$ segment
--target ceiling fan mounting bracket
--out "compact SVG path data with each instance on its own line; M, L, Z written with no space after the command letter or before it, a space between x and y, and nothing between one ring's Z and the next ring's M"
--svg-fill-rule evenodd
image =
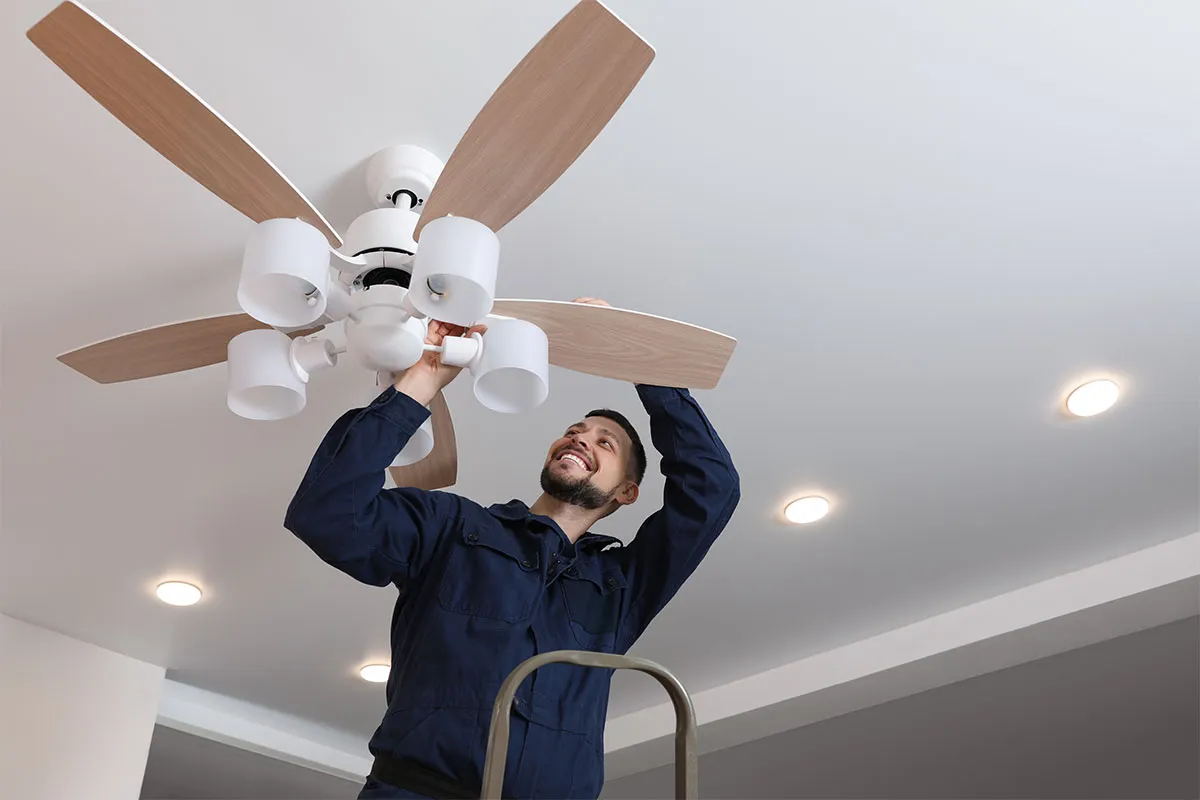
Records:
M426 201L444 166L441 160L425 149L412 145L394 145L376 152L367 164L366 187L372 203L381 208L401 208L419 211Z

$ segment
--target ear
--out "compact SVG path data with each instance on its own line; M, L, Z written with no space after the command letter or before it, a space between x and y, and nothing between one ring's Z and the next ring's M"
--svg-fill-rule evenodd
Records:
M638 499L639 493L639 486L632 481L627 481L616 494L614 499L621 505L628 505L633 503Z

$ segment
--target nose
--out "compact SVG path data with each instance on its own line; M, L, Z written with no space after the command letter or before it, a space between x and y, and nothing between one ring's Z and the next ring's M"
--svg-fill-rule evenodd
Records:
M586 453L590 455L593 446L581 436L573 437L569 446L573 446L583 450Z

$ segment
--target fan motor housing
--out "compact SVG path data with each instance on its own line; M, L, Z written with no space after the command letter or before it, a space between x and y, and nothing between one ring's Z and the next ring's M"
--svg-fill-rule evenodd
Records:
M375 268L384 267L400 269L411 273L413 259L417 246L413 234L418 217L416 212L407 208L387 207L374 209L365 213L354 220L346 231L341 252L348 256L360 257L366 261L366 266L339 261L336 265L340 271L355 279Z

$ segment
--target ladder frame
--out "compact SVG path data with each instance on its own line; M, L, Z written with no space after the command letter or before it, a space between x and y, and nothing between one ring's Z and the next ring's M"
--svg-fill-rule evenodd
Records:
M698 767L696 749L696 723L694 706L683 684L666 668L652 661L630 656L575 650L558 650L537 655L524 661L513 670L502 684L495 700L489 732L481 797L485 800L501 800L510 732L510 716L517 689L523 681L537 669L550 663L565 663L589 668L634 670L653 676L664 688L670 697L676 713L675 756L675 797L679 800L697 800Z

